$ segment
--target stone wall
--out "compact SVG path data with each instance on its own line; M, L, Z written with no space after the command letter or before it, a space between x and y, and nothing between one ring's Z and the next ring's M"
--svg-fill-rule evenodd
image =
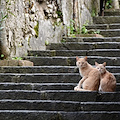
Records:
M9 8L9 10L8 17L5 22L6 30L6 37L8 42L8 46L10 50L10 56L22 56L27 55L27 50L44 50L46 49L46 45L50 43L55 43L60 42L63 36L67 35L67 26L70 26L70 21L71 19L75 21L77 27L81 27L87 20L91 25L92 21L92 14L97 15L99 11L99 0L9 0L8 4L4 2L5 7L6 5L6 9ZM4 1L6 0L2 0L0 1Z

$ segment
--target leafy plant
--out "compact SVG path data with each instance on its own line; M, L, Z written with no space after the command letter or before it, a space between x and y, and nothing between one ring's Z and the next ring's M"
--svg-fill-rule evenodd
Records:
M70 26L67 26L67 29L71 32L69 32L68 36L73 37L77 37L74 35L79 34L80 34L80 29L79 28L75 29L75 21L71 19L70 22Z
M98 30L93 32L95 34L100 34L100 31Z
M47 46L49 45L49 41L46 40L45 43L46 47Z
M88 32L87 28L85 27L89 24L88 23L87 21L85 24L84 23L81 29L81 34L87 34Z
M16 60L22 60L24 58L18 57L14 57L11 59Z
M14 16L15 16L11 11L10 7L11 3L11 1L10 0L6 0L6 7L4 11L6 11L6 12L5 16L4 13L1 11L0 15L1 14L0 22L0 26L1 26L2 22L6 19L4 18L8 18L9 13L10 14ZM4 28L2 27L0 27L0 31L1 30Z
M61 42L64 43L67 41L64 39L62 39Z
M58 16L58 18L63 18L63 15L61 11L59 10L57 11L56 12Z
M4 54L1 54L1 58L4 58Z
M111 6L112 2L112 0L107 0L105 7L105 9L109 9L112 8L112 4Z
M36 35L35 35L37 39L39 35L39 22L37 22L37 24L34 28Z
M10 7L11 5L11 0L6 0L6 7L7 17L9 13L10 14L14 16L15 16L11 11Z
M71 22L70 26L66 27L68 28L69 31L70 29L70 33L67 35L70 37L76 37L76 35L81 34L100 34L100 32L98 29L97 31L95 30L92 31L87 29L86 26L88 26L88 21L84 22L86 23L82 25L84 26L81 27L81 29L78 28L78 26L76 30L74 26L75 23L72 19Z

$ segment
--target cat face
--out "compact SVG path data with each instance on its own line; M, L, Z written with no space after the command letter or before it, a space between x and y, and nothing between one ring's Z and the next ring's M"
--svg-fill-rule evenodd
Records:
M105 65L106 67L106 62L102 63L104 64L98 64L96 61L95 63L96 67L101 74L104 74L106 70Z
M76 57L76 64L78 68L85 68L87 65L87 57L83 58Z

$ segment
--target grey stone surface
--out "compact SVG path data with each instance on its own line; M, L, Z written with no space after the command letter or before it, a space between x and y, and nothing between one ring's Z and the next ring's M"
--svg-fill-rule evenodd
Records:
M43 0L45 1L34 0L28 1L30 0L11 0L13 1L9 1L6 5L6 9L7 8L11 9L9 11L13 14L8 14L8 17L5 22L6 30L6 36L8 44L8 48L10 49L10 55L11 57L16 56L23 56L27 55L27 50L45 50L46 46L45 44L53 43L57 43L61 40L63 35L67 35L68 30L67 29L68 26L70 26L70 20L73 19L73 14L75 13L77 17L75 18L76 24L76 26L80 26L80 28L87 21L89 21L89 23L92 23L92 19L91 15L93 8L93 3L95 4L94 9L96 9L96 15L99 11L99 0L76 0L75 2L75 6L76 10L77 11L73 11L73 8L74 4L72 0L59 0L55 1Z

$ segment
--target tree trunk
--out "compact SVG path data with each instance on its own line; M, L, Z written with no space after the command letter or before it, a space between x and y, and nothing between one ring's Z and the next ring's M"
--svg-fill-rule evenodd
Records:
M119 9L119 0L112 0L112 5L114 9Z
M6 35L6 29L5 24L5 20L1 21L0 22L0 28L4 28L0 30L0 59L2 54L3 55L2 59L7 58L8 58L10 54L10 50L9 49L7 40ZM2 13L3 15L4 17L5 9L5 1L4 0L0 0L0 19L2 19Z

